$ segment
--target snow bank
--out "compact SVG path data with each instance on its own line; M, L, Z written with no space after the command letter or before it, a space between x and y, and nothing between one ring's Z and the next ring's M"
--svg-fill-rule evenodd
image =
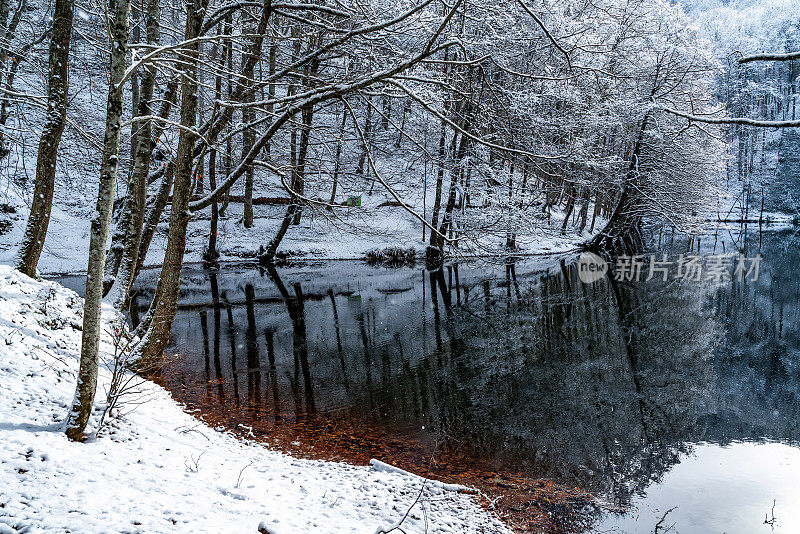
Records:
M290 229L278 250L296 259L361 259L371 249L395 246L415 249L423 255L427 243L422 241L422 224L399 207L366 207L352 212L342 211L334 221L308 210L299 226ZM76 208L61 209L61 201L54 201L51 219L38 269L43 274L86 272L90 233L90 217ZM255 219L253 228L244 228L242 224L242 204L232 202L219 222L218 247L221 261L255 260L260 248L274 237L283 216L284 206L255 206ZM4 178L0 175L0 203L8 203L17 213L0 216L8 221L8 228L0 233L0 264L14 264L19 244L22 240L29 209L23 200L8 188ZM521 252L536 254L553 254L576 250L579 244L591 238L590 233L561 235L558 211L553 214L552 228L529 235L518 235L517 242ZM185 263L200 263L207 247L209 226L208 214L204 212L192 218L188 226ZM145 266L161 265L167 241L168 219L165 215L159 225L145 259ZM462 242L458 252L464 255L479 254L503 254L505 237L486 236L479 247L468 241ZM95 205L88 198L84 204Z
M61 424L73 395L79 346L82 301L74 293L54 283L36 281L0 265L0 532L240 532L299 533L378 532L399 525L406 532L509 532L502 524L475 503L474 497L428 481L402 471L296 459L212 429L185 413L160 386L139 379L135 391L97 438L81 444L67 441ZM109 369L101 368L97 404L102 404L110 377ZM113 348L108 338L101 347L107 355Z

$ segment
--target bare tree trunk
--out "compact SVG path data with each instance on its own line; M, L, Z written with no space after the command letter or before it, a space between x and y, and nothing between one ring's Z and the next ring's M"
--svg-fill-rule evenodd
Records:
M287 214L290 210L292 214L289 220L290 225L295 219L295 215L299 207L297 203L299 200L294 193L297 189L297 171L298 167L297 146L297 129L293 124L290 126L289 157L291 168L291 184L292 192L291 196L293 203L288 207ZM296 61L300 55L301 47L301 41L299 37L300 29L298 25L294 25L291 30L293 41L292 64ZM276 249L285 232L282 224L276 236L270 244L269 249ZM299 89L299 84L293 81L287 89L287 97L297 93Z
M201 146L201 151L198 157L198 161L195 167L195 172L193 178L193 192L201 196L204 194L205 158L206 152L208 149L208 143L203 142ZM203 71L198 69L197 76L198 87L197 100L197 113L198 115L196 120L198 124L204 124L205 109ZM202 56L204 43L200 42L198 45L198 57Z
M364 134L364 138L366 143L361 153L356 171L356 175L365 176L365 165L367 158L367 151L370 150L369 143L371 135L372 112L371 99L370 97L366 97L366 110L365 121L363 130Z
M382 97L382 108L383 106L382 115L382 121L381 125L383 130L387 130L391 116L391 99L389 95L385 94Z
M134 272L132 276L130 286L134 283L146 259L150 244L162 214L169 200L169 196L173 181L174 171L174 162L170 162L149 176L148 180L149 184L160 178L158 190L152 201L147 203L138 255ZM166 119L170 114L177 96L178 85L180 81L177 76L169 80L162 99L162 103L158 116ZM160 137L165 127L165 123L156 123L151 125L154 130L151 139L151 149L157 157L163 158L163 154L156 149Z
M565 214L561 229L561 233L564 234L566 233L566 229L568 225L571 214L572 215L575 203L575 195L576 197L575 187L572 182L568 182L566 186L567 204L565 208Z
M213 264L217 262L219 255L217 248L217 236L218 230L219 208L218 202L215 200L211 206L211 213L209 237L208 245L203 254L203 258L204 262ZM209 152L209 162L208 166L209 178L209 185L212 192L217 187L216 176L217 149L212 146ZM212 122L218 111L218 104L221 100L222 94L222 76L218 73L215 79L215 88L214 99L215 103L212 113ZM212 60L216 60L219 49L216 43L212 49ZM226 55L224 48L220 60L220 66L224 68Z
M22 242L18 254L17 269L29 276L35 276L39 259L46 237L52 205L58 148L66 120L68 79L68 63L74 11L74 0L55 0L51 41L49 55L48 82L48 102L47 113L40 140L37 161L33 202Z
M140 246L136 264L136 268L133 275L131 285L135 281L146 259L150 244L156 230L162 214L169 200L170 192L173 184L174 172L174 163L170 162L164 170L161 179L157 193L148 207L146 213L143 226Z
M295 193L290 193L291 200L283 219L276 234L273 238L264 252L259 256L259 260L261 263L270 264L274 259L279 245L286 233L293 220L295 211L297 208L297 201Z
M129 231L134 213L132 202L133 190L137 188L132 186L128 196L124 197L120 216L115 230L112 234L111 243L107 256L104 277L105 290L110 291L117 277L126 247L131 247ZM149 173L149 165L160 136L165 128L165 124L158 122L154 124L147 120L148 138L145 143L144 132L140 132L142 141L134 158L133 169L134 176L139 172L146 172L143 194L139 188L139 194L144 195L141 210L145 209L147 185L155 180ZM173 77L167 84L158 116L165 120L171 112L177 93L179 80ZM139 102L147 106L147 112L151 112L152 88L142 87L149 92L151 99ZM144 154L147 154L147 162L143 161ZM143 85L152 81L145 79Z
M209 239L207 248L203 255L204 262L215 263L219 257L219 253L216 245L218 229L218 221L219 215L218 204L215 200L211 206L211 213ZM209 182L212 192L216 187L216 149L211 148L209 155Z
M636 202L632 193L637 177L638 160L641 153L649 120L650 114L646 113L641 124L631 157L628 170L623 180L622 190L618 201L614 207L607 223L603 230L592 238L583 246L588 249L620 253L634 253L642 247L641 232L641 218L635 214L632 207Z
M148 120L141 123L136 130L134 166L129 196L130 213L125 234L124 248L118 273L109 295L109 301L118 309L124 309L132 283L140 249L143 225L145 216L147 189L150 164L153 148L151 140L152 132L152 122ZM156 77L155 65L148 63L141 79L141 86L136 116L152 116L152 101ZM156 47L160 39L159 19L161 11L160 0L149 0L146 13L147 43Z
M452 230L454 221L453 212L456 204L457 188L459 175L455 170L450 172L451 176L447 200L437 236L437 247L441 254L443 250L445 240L444 237L448 232ZM459 168L466 154L468 137L462 134L460 139L458 151L452 155ZM469 131L469 123L465 122L462 126L465 131ZM453 147L455 148L457 136L454 136ZM510 176L513 176L513 167Z
M439 212L441 208L442 192L445 167L446 141L446 125L442 121L439 141L437 174L435 194L431 222L431 226L435 228L438 227ZM439 255L441 250L440 236L435 232L431 232L429 246L429 255L433 253L435 249Z
M233 72L233 55L232 40L228 39L224 43L223 63L227 60L226 95L228 100L232 102L233 88L232 74ZM225 175L229 174L233 168L232 136L228 135L226 140L225 163ZM230 13L226 18L223 28L224 35L231 35L232 31L232 16ZM219 209L219 215L224 216L228 206L229 200L229 192L226 192L221 206ZM213 132L210 137L213 141L214 137ZM230 107L230 114L234 110Z
M84 307L81 354L76 393L67 421L66 435L72 440L82 440L92 410L96 387L99 358L99 344L102 327L101 312L104 264L118 168L121 121L123 109L124 84L120 83L126 70L126 58L129 34L130 0L116 0L114 17L111 26L111 46L110 73L105 135L96 212L91 222L91 232Z
M304 194L306 162L314 111L314 105L308 105L303 107L301 114L302 125L300 135L300 141L297 154L297 159L292 178L292 188L300 195ZM306 87L310 88L314 86L313 80L318 72L319 60L313 60L309 65L305 71L305 81ZM299 225L302 213L302 204L298 204L294 214L292 225ZM320 32L312 42L312 47L321 45L323 38Z
M269 51L269 78L272 79L276 71L277 44L273 38ZM271 116L274 110L274 99L276 92L276 84L272 80L268 86L268 95L267 114ZM268 158L268 160L271 153L271 143L268 143L265 147L265 152Z
M342 113L343 113L342 121L340 126L339 135L337 142L334 160L334 171L332 179L332 186L329 204L334 204L335 200L339 174L341 167L341 161L340 163L342 147L347 115L347 110L343 107ZM327 207L329 211L333 209L331 205Z
M0 102L0 158L5 157L10 151L6 144L5 130L8 118L11 99L9 92L13 91L13 82L20 63L24 60L29 50L47 36L47 32L43 32L41 37L28 44L16 53L10 50L10 46L15 37L17 28L23 14L28 8L27 0L21 0L10 22L6 24L9 12L9 0L1 0L0 5L0 28L3 34L1 39L0 54L4 61L3 66L3 72L0 72L0 85L7 91Z
M587 225L588 211L590 200L588 188L584 186L584 189L582 197L582 204L580 212L580 223L578 233L580 236Z
M594 207L593 214L589 231L590 234L594 232L597 217L601 212L603 203L602 194L599 192L595 194Z
M114 230L111 236L111 242L108 250L105 264L104 281L105 292L110 290L114 284L124 251L126 232L129 225L131 212L130 207L130 188L131 184L129 182L128 189L125 195L121 200L118 207L114 211Z
M308 106L302 110L302 126L297 156L297 163L293 170L292 183L292 188L300 195L304 194L305 171L307 154L313 117L313 106ZM297 207L295 210L292 222L293 225L299 225L302 213L302 204L298 203Z
M169 342L180 286L180 278L186 241L186 231L190 216L188 206L192 190L193 149L197 136L194 130L197 114L197 81L198 47L196 42L185 46L183 50L183 74L181 94L181 127L177 150L169 234L159 284L153 304L152 320L140 343L134 348L134 356L139 366L144 368L155 364ZM189 0L186 4L186 26L184 39L190 41L199 35L207 5L209 0Z
M244 192L243 221L244 228L250 228L254 226L253 215L253 196L254 174L253 165L248 165L245 175ZM250 125L255 118L254 112L252 108L246 105L242 109L242 120L244 124L244 129L242 133L242 158L246 157L252 147L254 140L254 132ZM253 95L248 89L253 86L250 77L246 77L240 82L244 87L240 90L245 93L244 105L253 101ZM247 50L242 53L242 71L244 71L246 65L250 59L250 54ZM251 28L248 33L255 31Z
M7 27L8 19L10 12L10 0L0 0L0 29L4 32ZM4 41L2 45L3 51L4 53L10 44L8 41Z
M132 43L141 43L141 32L139 24L139 20L141 17L139 6L135 0L131 0L130 27L130 38ZM131 113L134 117L138 115L140 98L140 72L136 70L130 78L131 90ZM137 132L139 125L136 121L132 121L130 127L130 156L131 160L135 159L137 138ZM132 179L129 182L128 195L131 195L130 186Z
M506 232L506 250L514 250L516 247L515 234L512 229L512 223L514 203L513 204L514 184L514 172L515 168L513 160L511 160L508 178L508 193L507 210L509 215L508 224Z

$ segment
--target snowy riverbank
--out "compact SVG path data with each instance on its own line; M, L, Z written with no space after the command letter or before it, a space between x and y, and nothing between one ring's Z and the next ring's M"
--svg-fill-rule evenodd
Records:
M365 207L337 212L335 217L323 210L308 213L299 226L290 228L278 251L294 259L362 259L368 250L393 246L413 248L423 255L427 242L422 240L422 224L399 206L377 206L387 198L377 195L365 200ZM54 205L43 252L38 265L41 274L82 272L86 270L90 229L89 218L94 201L88 197L78 202L72 199L69 207L62 209L58 202ZM242 204L232 203L219 223L218 249L222 263L255 259L261 247L269 243L276 231L285 210L284 206L255 206L255 226L245 229L242 223ZM28 204L0 178L0 264L13 264L28 216ZM575 228L563 235L560 228L564 213L554 210L551 224L528 235L518 235L517 242L520 252L538 254L561 253L573 250L593 235L586 229L579 235ZM209 224L208 213L203 212L192 219L188 227L185 263L201 262L208 240ZM156 231L144 265L153 266L162 264L168 227L168 217L164 216ZM458 252L465 255L503 253L504 238L494 236L483 239L480 243L462 242ZM14 213L5 213L3 206L8 206ZM601 228L603 221L598 220L597 229Z
M4 265L0 269L0 408L0 532L235 532L306 533L361 532L371 534L393 528L401 519L404 532L509 532L504 526L476 503L474 496L456 491L398 471L296 459L258 444L246 443L207 426L182 410L160 386L138 379L136 389L99 436L84 443L69 443L60 426L73 394L80 340L81 298L55 283L31 280ZM101 365L97 405L102 405L110 379L110 371ZM114 349L108 337L102 345L106 356Z

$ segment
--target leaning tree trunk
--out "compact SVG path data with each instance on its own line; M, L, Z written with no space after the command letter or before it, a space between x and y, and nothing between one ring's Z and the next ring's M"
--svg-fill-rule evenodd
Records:
M192 190L193 146L198 137L195 131L197 112L197 84L198 44L194 42L185 45L183 49L183 75L181 93L181 125L175 162L173 196L167 245L156 297L152 305L152 319L148 328L134 350L134 356L139 367L144 369L154 366L169 342L180 286L180 277L185 249L187 228L190 216L189 203ZM189 0L186 4L187 14L184 40L190 41L199 35L207 5L209 0Z
M131 196L133 192L133 186L123 201L122 215L117 222L116 231L112 232L111 244L108 250L104 275L104 287L106 292L110 291L116 280L126 248L130 246L128 231L130 227L132 215ZM179 78L174 77L169 80L165 89L158 115L162 119L168 119L178 92ZM159 139L165 128L165 124L161 122L152 123L148 121L147 127L150 131L150 138L145 147L139 149L147 151L147 169ZM146 203L146 189L148 185L163 176L164 166L161 169L146 177L144 202ZM143 158L134 153L134 174L142 171ZM130 284L132 283L138 273L138 266L134 271ZM147 246L139 250L139 255L146 254ZM142 235L141 242L149 245L149 240ZM140 166L137 170L137 161Z
M641 231L641 216L638 212L638 203L631 191L635 189L638 172L639 159L650 115L646 114L642 122L632 155L628 171L623 180L622 191L619 199L604 229L584 245L586 249L619 254L634 254L643 248L643 237Z
M139 255L146 205L147 188L153 145L151 141L152 131L152 122L147 120L137 126L135 140L132 144L135 148L134 163L131 184L129 191L129 206L130 212L125 235L123 252L118 271L107 299L118 309L124 309L125 307ZM146 66L142 76L138 103L136 114L141 117L152 115L152 100L156 78L155 65L151 63ZM146 29L148 45L158 46L160 36L159 20L160 14L160 0L149 0L146 12Z
M68 60L74 13L74 0L55 0L51 41L49 55L48 82L48 102L46 118L40 139L35 178L34 197L24 236L18 253L17 268L29 276L35 276L46 236L52 204L58 148L66 120L68 79Z
M270 264L274 261L278 248L290 225L299 224L302 211L302 200L297 194L302 194L305 170L305 165L313 116L313 103L303 107L301 111L302 125L299 147L293 142L293 150L298 149L292 160L292 167L290 185L290 203L275 235L266 248L259 256L259 263ZM316 74L319 66L318 60L313 60L306 74L307 79ZM295 49L295 55L299 55L299 50ZM292 128L292 137L296 131ZM321 36L318 37L321 43Z
M96 388L99 354L99 343L102 326L101 311L106 244L110 226L118 168L121 120L123 109L124 83L121 83L126 69L126 58L129 34L130 0L116 0L114 17L111 27L111 47L109 87L104 145L101 164L101 172L96 211L91 223L91 233L84 308L81 355L76 394L68 416L66 434L72 440L82 439L92 410Z
M144 221L139 252L132 280L135 281L144 264L148 251L162 214L169 200L170 192L173 184L174 170L175 166L173 162L169 162L163 170L159 188L156 194L148 204Z
M296 211L298 208L299 200L293 190L289 192L290 198L290 203L282 220L277 232L263 252L259 256L259 262L263 264L271 264L276 256L278 246L279 246L294 218Z
M309 134L313 118L313 106L307 106L302 111L302 126L300 144L296 160L292 168L291 187L289 192L290 202L283 219L275 235L266 248L259 256L259 262L263 264L271 264L274 260L278 248L291 224L299 224L299 220L302 210L302 199L297 195L302 192L302 182L305 171L305 163L309 141Z

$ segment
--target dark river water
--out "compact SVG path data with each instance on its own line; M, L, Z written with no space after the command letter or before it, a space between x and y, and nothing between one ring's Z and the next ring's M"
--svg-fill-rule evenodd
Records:
M167 366L159 379L183 402L213 423L313 456L365 461L372 457L407 467L426 462L453 470L460 464L475 470L519 473L591 492L626 513L597 512L580 528L598 532L800 533L800 344L800 241L791 230L759 234L751 230L747 238L725 231L701 239L701 252L762 254L758 279L688 280L614 280L609 275L591 284L581 282L575 257L520 260L514 263L462 262L432 273L419 268L375 268L353 261L268 269L223 267L215 272L187 267ZM137 305L142 314L155 288L157 270L141 275ZM699 245L663 235L659 252L676 256Z

